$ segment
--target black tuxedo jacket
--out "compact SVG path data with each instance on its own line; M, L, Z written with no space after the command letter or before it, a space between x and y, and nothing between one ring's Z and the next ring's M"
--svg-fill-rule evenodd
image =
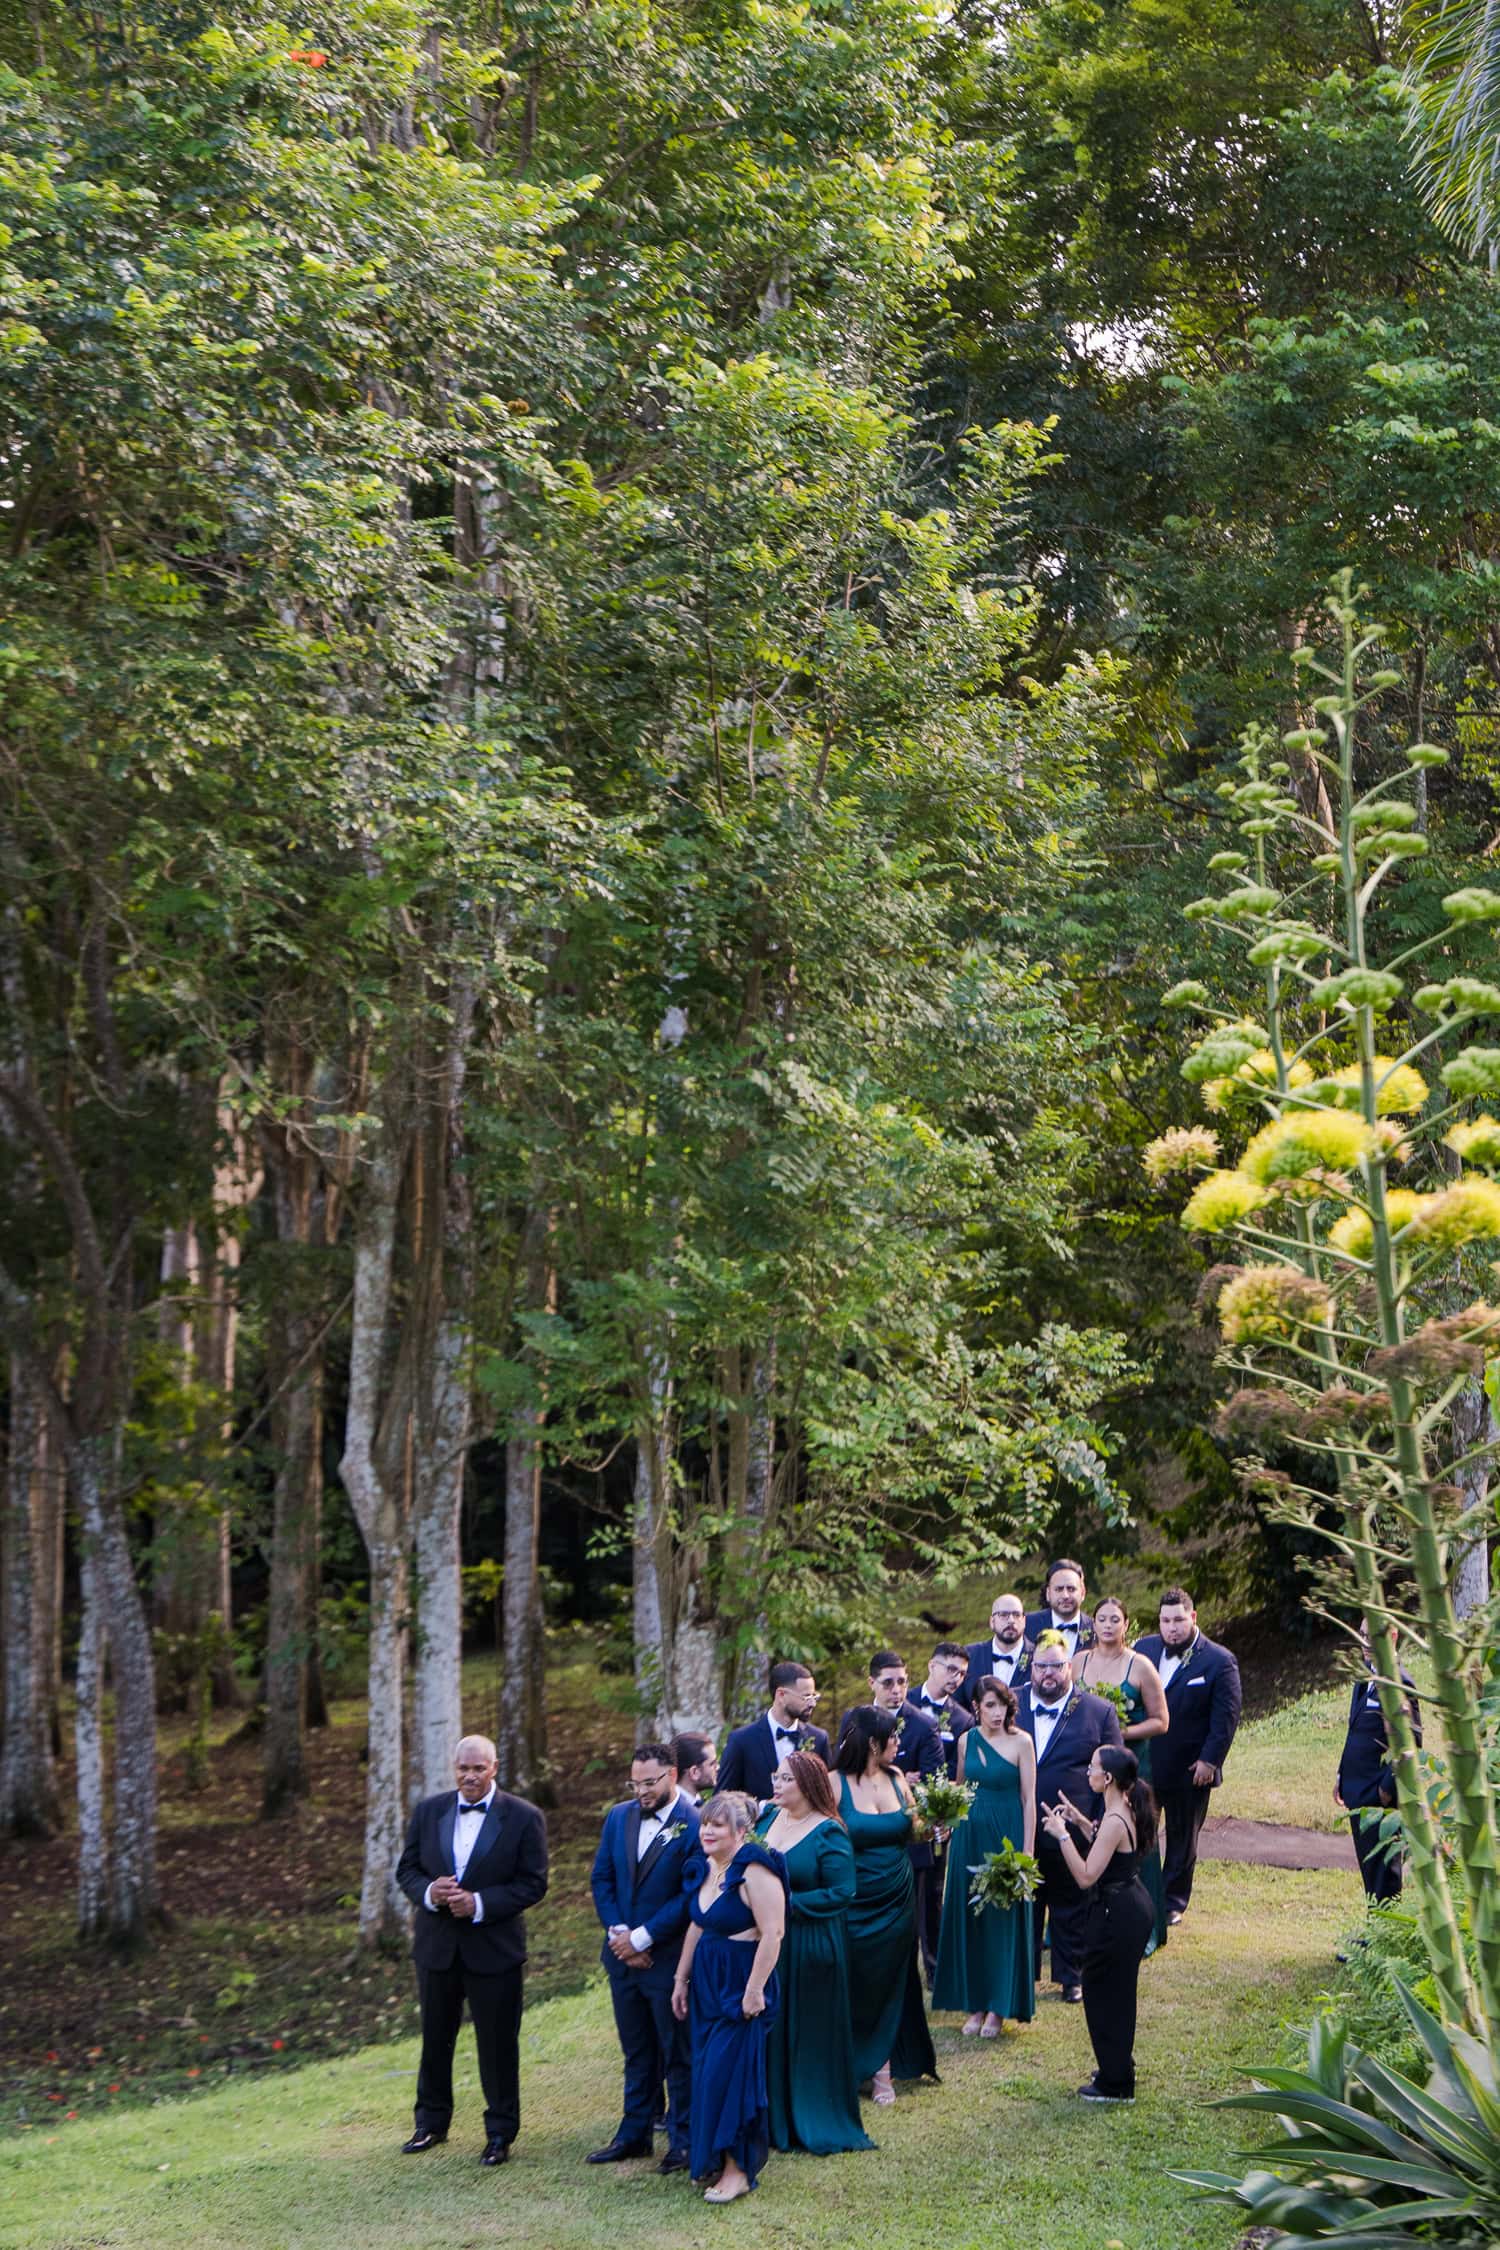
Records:
M761 1802L770 1798L772 1778L778 1759L769 1721L763 1712L756 1720L729 1733L720 1762L717 1789L745 1791ZM828 1736L822 1729L803 1723L796 1728L798 1749L811 1751L823 1759L825 1765L831 1762Z
M1038 1749L1037 1776L1038 1805L1056 1802L1059 1793L1092 1818L1099 1817L1103 1799L1091 1789L1087 1777L1094 1750L1105 1745L1122 1746L1120 1723L1112 1704L1074 1686L1062 1707L1062 1714L1053 1725L1045 1751ZM1018 1722L1037 1744L1036 1725L1032 1691L1029 1685L1020 1696Z
M1243 1700L1238 1663L1230 1651L1199 1633L1186 1660L1180 1664L1166 1690L1169 1730L1151 1740L1151 1775L1157 1792L1193 1787L1191 1768L1199 1759L1214 1768L1217 1787L1237 1728ZM1137 1640L1135 1648L1160 1669L1167 1651L1159 1633Z
M526 1956L524 1910L540 1901L549 1886L545 1824L541 1813L528 1802L497 1789L486 1812L464 1874L464 1887L477 1895L483 1906L483 1921L455 1916L445 1907L433 1911L423 1904L427 1887L435 1878L454 1875L453 1838L457 1812L457 1792L451 1789L421 1801L414 1810L396 1872L396 1882L414 1906L413 1957L419 1968L446 1969L459 1959L466 1970L494 1974L520 1965Z
M988 1639L968 1646L968 1669L964 1681L955 1696L972 1715L973 1696L979 1680L988 1676L1004 1677L995 1671L992 1640ZM1009 1683L1018 1695L1027 1682L1031 1657L1034 1651L1034 1643L1023 1635L1018 1661L1011 1674Z
M1395 1800L1394 1774L1387 1757L1388 1744L1385 1722L1372 1675L1363 1675L1353 1683L1347 1730L1339 1764L1337 1786L1346 1807L1355 1810ZM1407 1700L1418 1746L1423 1742L1419 1708L1413 1693ZM1414 1682L1403 1666L1400 1675L1403 1685L1414 1690Z
M942 1756L950 1780L956 1777L958 1748L963 1736L975 1723L972 1713L960 1705L956 1692L937 1715L914 1697L913 1703L920 1714L936 1731Z
M1053 1615L1049 1606L1027 1614L1024 1621L1024 1636L1029 1648L1034 1649L1036 1643L1042 1633L1054 1629ZM1091 1614L1084 1612L1080 1614L1075 1653L1080 1652L1093 1644L1093 1619Z

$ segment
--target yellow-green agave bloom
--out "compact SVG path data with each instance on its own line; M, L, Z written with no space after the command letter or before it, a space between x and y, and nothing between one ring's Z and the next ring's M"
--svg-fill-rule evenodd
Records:
M1297 1179L1316 1171L1351 1171L1377 1147L1376 1137L1359 1116L1342 1109L1321 1107L1302 1111L1288 1111L1257 1132L1240 1159L1240 1170L1250 1179L1265 1186L1279 1179Z
M1173 1128L1150 1143L1143 1152L1143 1167L1149 1178L1157 1183L1177 1172L1193 1171L1215 1163L1219 1154L1218 1135L1208 1127Z
M1473 1120L1455 1124L1444 1137L1445 1144L1467 1163L1475 1163L1491 1168L1500 1168L1500 1121L1487 1112Z
M1466 1175L1447 1190L1426 1199L1427 1206L1414 1229L1424 1241L1438 1248L1456 1248L1471 1240L1500 1236L1500 1184L1478 1174Z
M1328 1239L1330 1246L1356 1258L1367 1259L1373 1250L1373 1222L1369 1213L1361 1208L1351 1208L1329 1228ZM1385 1208L1392 1231L1399 1230L1419 1215L1432 1198L1409 1189L1389 1188L1385 1197Z
M1247 1266L1222 1290L1218 1303L1221 1332L1225 1342L1238 1345L1291 1342L1307 1327L1325 1325L1332 1311L1332 1295L1325 1284L1287 1265Z
M1266 1191L1236 1170L1217 1170L1200 1182L1182 1212L1181 1223L1186 1230L1213 1233L1225 1232L1266 1201Z
M1413 1113L1420 1109L1430 1090L1420 1072L1409 1064L1397 1063L1390 1057L1377 1055L1373 1060L1377 1114L1381 1116ZM1352 1062L1319 1082L1319 1097L1340 1108L1357 1109L1360 1102L1362 1081L1360 1064Z

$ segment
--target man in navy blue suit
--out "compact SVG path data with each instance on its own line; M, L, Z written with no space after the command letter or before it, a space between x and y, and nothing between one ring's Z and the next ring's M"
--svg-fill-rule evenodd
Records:
M485 2105L486 2144L481 2163L505 2164L519 2127L519 2038L526 1948L524 1910L544 1897L549 1882L545 1824L536 1808L496 1787L497 1756L491 1740L467 1735L454 1752L457 1787L420 1801L411 1817L395 1880L414 1908L413 1945L421 2012L421 2048L413 2132L402 2153L421 2153L446 2141L453 2108L452 2058L465 2002L473 2024Z
M1095 1749L1123 1743L1118 1718L1112 1704L1073 1686L1068 1656L1056 1642L1042 1641L1032 1658L1030 1679L1019 1698L1018 1723L1031 1735L1037 1755L1037 1794L1039 1814L1065 1797L1093 1820L1098 1820L1103 1804L1086 1779ZM1059 1843L1039 1825L1035 1847L1041 1879L1033 1907L1034 1970L1039 1980L1045 1925L1050 1929L1051 1973L1067 2003L1080 2003L1088 1900L1069 1871Z
M770 1706L760 1718L729 1733L719 1765L717 1789L743 1791L762 1803L771 1796L771 1777L789 1750L811 1750L829 1764L829 1744L826 1732L807 1723L818 1699L814 1677L807 1666L791 1659L773 1664L769 1677Z
M689 1915L685 1870L698 1844L698 1811L682 1791L670 1748L662 1743L645 1743L633 1752L629 1798L608 1813L591 1872L591 1889L604 1936L601 1958L609 1977L617 2032L624 2059L624 2097L621 2121L611 2141L588 2156L589 2163L607 2163L652 2155L653 2118L666 2080L668 2150L657 2170L665 2174L689 2169L689 2045L687 2027L672 2014L671 1993Z
M1018 1692L1025 1683L1034 1644L1026 1635L1024 1606L1016 1594L1006 1593L996 1596L990 1614L991 1639L967 1645L965 1677L956 1692L958 1701L972 1714L974 1689L981 1678L995 1677Z
M1086 1584L1082 1565L1070 1558L1062 1557L1050 1563L1044 1585L1044 1606L1026 1616L1024 1622L1025 1638L1034 1646L1044 1631L1060 1633L1071 1665L1093 1642L1093 1618L1085 1609Z
M1152 1742L1152 1786L1165 1820L1163 1880L1170 1925L1181 1922L1190 1902L1198 1853L1198 1839L1213 1787L1218 1787L1240 1717L1242 1692L1237 1661L1229 1651L1200 1633L1193 1596L1179 1586L1169 1588L1160 1599L1158 1634L1144 1636L1134 1646L1156 1666L1166 1691L1169 1728Z
M1399 1897L1403 1885L1401 1848L1386 1850L1381 1843L1379 1820L1365 1818L1367 1809L1389 1809L1396 1804L1395 1778L1389 1759L1386 1725L1375 1683L1368 1629L1361 1627L1360 1643L1365 1669L1352 1688L1348 1724L1333 1794L1335 1805L1349 1814L1352 1835L1367 1900L1372 1904ZM1420 1713L1410 1673L1400 1667L1401 1683L1409 1690L1408 1707L1417 1746L1422 1744Z

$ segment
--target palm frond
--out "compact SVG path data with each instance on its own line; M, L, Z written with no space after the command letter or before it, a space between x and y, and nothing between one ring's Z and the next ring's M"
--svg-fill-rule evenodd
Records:
M1405 15L1417 176L1435 219L1473 256L1485 255L1500 239L1500 0L1416 0Z

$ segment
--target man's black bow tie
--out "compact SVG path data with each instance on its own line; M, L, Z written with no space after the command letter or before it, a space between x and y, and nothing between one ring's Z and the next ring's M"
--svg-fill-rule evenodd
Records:
M775 1741L789 1741L795 1744L798 1739L797 1729L790 1730L777 1726L773 1729Z
M459 1812L482 1813L488 1808L485 1800L473 1801L461 1800L458 1808Z

